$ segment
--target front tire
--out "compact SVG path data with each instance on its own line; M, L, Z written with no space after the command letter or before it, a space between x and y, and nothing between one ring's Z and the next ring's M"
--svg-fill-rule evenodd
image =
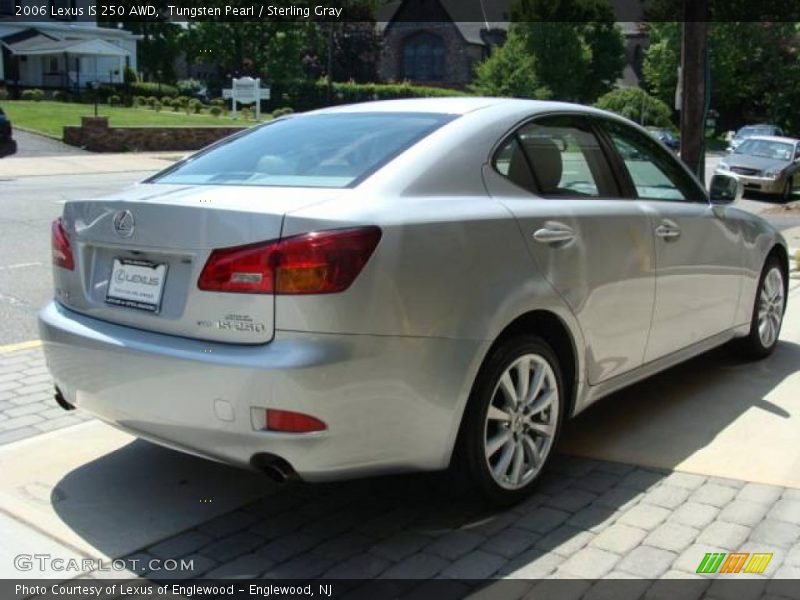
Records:
M560 365L555 353L545 341L535 336L526 335L508 339L494 350L479 374L469 400L462 425L456 459L462 472L490 501L505 505L516 503L526 497L536 485L554 453L564 416L564 389Z
M747 337L742 339L740 343L740 348L747 357L754 359L760 359L772 354L777 344L786 304L786 297L785 274L779 260L774 256L770 256L766 262L759 281L751 321L750 331Z

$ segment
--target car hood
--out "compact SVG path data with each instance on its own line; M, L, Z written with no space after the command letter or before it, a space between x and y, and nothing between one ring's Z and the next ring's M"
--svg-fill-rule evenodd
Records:
M790 163L774 159L741 154L733 154L724 158L722 162L730 167L742 167L761 170L782 169L788 166Z

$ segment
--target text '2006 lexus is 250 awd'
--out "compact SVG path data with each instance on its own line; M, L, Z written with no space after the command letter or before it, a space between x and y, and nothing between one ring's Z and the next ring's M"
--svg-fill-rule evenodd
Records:
M562 423L604 395L734 338L753 357L766 357L776 345L786 303L788 262L785 241L768 223L735 207L742 188L735 176L717 175L708 193L671 152L640 127L609 113L571 104L492 98L449 98L364 103L281 118L225 140L178 163L139 184L107 198L68 202L52 227L55 299L40 314L41 336L62 406L75 406L137 436L187 452L280 475L322 481L385 473L454 468L496 502L514 502L530 491L553 454Z

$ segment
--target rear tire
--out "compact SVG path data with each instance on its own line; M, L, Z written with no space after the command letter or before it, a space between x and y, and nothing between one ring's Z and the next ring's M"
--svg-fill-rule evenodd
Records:
M495 349L482 367L474 385L465 412L454 459L454 465L464 483L477 488L485 498L496 504L509 505L520 501L530 494L548 465L556 447L564 416L565 406L561 367L551 347L539 337L526 335L507 339Z
M760 359L772 354L777 344L786 305L786 298L785 273L779 260L774 256L770 256L767 260L762 271L756 293L751 321L749 335L739 341L739 349L748 359Z

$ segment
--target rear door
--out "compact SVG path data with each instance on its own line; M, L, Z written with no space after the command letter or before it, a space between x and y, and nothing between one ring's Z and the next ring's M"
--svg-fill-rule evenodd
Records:
M595 384L641 365L649 329L654 300L655 270L652 229L646 212L638 202L623 198L591 122L577 114L536 118L518 129L501 144L492 165L485 168L485 177L490 193L504 203L517 218L534 263L531 272L543 274L571 308L581 327L587 345L586 357L589 382Z
M655 236L657 273L656 280L656 298L651 332L645 358L649 362L722 332L733 326L742 280L743 248L738 220L726 216L734 207L711 206L703 189L675 158L647 135L628 125L614 120L602 120L602 125L618 155L630 180L630 195L646 204L652 215L652 230Z

